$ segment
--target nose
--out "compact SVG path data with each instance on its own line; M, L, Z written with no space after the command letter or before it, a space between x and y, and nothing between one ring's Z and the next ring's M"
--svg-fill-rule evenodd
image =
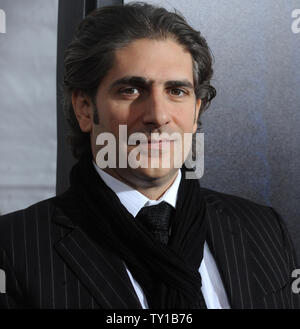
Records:
M144 105L143 118L143 122L146 126L150 126L152 128L158 128L167 125L170 121L170 117L169 106L167 98L161 90L153 88L149 93L143 105Z

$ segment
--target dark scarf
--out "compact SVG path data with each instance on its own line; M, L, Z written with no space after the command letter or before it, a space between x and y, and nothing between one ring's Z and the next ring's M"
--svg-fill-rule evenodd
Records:
M183 173L179 188L176 209L174 216L171 220L171 235L167 246L155 241L150 233L144 230L122 204L116 195L102 180L93 166L91 157L83 157L72 169L70 178L72 191L77 195L84 213L84 220L81 225L97 243L117 254L126 264L133 276L140 284L146 296L149 308L166 309L176 308L181 309L199 308L198 300L201 293L201 277L198 270L203 257L203 250L206 237L207 225L205 218L205 202L200 190L199 180L186 180Z

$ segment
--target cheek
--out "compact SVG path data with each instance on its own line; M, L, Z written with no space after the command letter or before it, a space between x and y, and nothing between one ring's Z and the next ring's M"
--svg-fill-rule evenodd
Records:
M197 122L194 121L195 117L195 114L194 109L188 108L182 108L180 112L179 110L174 117L174 122L178 125L176 126L180 127L183 132L193 132L195 126L197 126Z
M114 127L124 120L124 109L119 105L112 102L105 102L107 103L102 103L98 108L99 118L99 122L101 126L108 128L110 127Z
M128 131L130 131L135 121L135 114L136 112L130 110L130 108L124 104L114 104L114 106L110 106L107 112L106 118L107 124L110 130L111 131L118 135L120 125L126 125L128 129Z

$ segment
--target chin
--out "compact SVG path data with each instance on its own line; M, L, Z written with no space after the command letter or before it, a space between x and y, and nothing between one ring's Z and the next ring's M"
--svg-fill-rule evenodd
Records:
M140 177L141 178L146 181L152 181L164 179L169 179L173 176L175 175L179 168L138 168L133 171L135 171L135 175Z

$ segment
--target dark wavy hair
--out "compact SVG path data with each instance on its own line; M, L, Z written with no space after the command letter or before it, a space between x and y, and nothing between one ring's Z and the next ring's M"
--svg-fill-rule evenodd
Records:
M210 101L216 96L216 90L210 83L213 74L212 65L212 55L206 41L199 31L194 30L178 11L170 12L163 8L139 2L124 5L104 7L95 10L81 21L71 42L66 49L64 60L63 105L65 115L71 129L69 139L74 157L79 158L90 146L90 135L81 131L75 116L71 100L72 92L80 90L86 93L94 103L97 90L102 80L113 65L115 51L138 39L146 38L159 40L172 39L179 43L191 54L193 61L193 74L196 97L202 100L198 122L198 129L201 125L200 117L204 110L208 108ZM96 112L93 120L98 121Z

